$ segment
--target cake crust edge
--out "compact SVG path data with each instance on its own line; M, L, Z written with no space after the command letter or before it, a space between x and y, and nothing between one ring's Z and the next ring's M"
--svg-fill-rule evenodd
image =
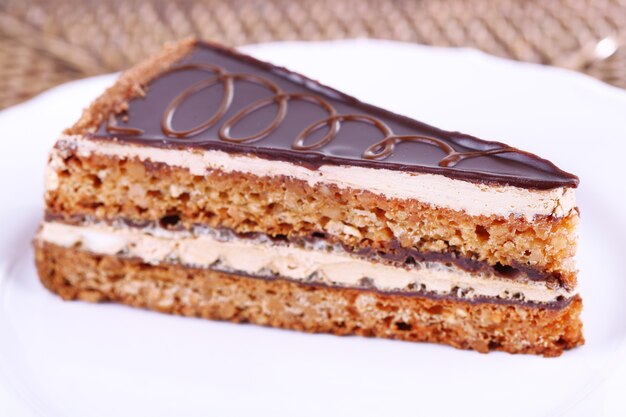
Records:
M83 135L94 132L110 115L124 112L128 107L128 102L132 99L145 95L145 85L163 73L190 52L197 43L197 39L193 37L188 37L176 42L166 43L162 50L128 70L124 71L112 86L85 108L79 120L71 127L64 130L63 134L74 135Z

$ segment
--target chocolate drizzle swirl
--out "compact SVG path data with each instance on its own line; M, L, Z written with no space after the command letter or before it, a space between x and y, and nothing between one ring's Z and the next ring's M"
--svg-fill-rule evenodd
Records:
M296 151L307 151L321 148L333 139L339 131L341 122L350 121L369 123L377 128L385 136L382 140L371 145L363 152L362 157L366 159L382 160L392 155L397 144L404 141L425 143L438 147L448 154L437 165L450 168L463 159L509 152L522 152L514 148L504 147L483 151L464 152L460 153L443 140L431 137L418 135L395 135L389 126L378 118L364 114L355 114L339 115L334 107L328 101L317 95L309 93L286 93L276 84L266 78L250 74L230 73L224 68L215 65L198 63L177 66L167 71L166 74L184 70L195 69L209 72L211 76L192 85L183 91L170 102L161 119L161 129L167 137L186 138L202 133L220 121L231 106L235 89L234 81L245 81L255 83L268 89L273 95L256 101L243 108L221 125L218 134L220 140L233 143L249 143L261 140L276 130L285 119L289 101L302 100L316 104L325 110L328 116L307 126L293 141L291 148ZM216 84L221 83L224 89L221 101L216 112L197 126L183 130L177 130L172 126L173 116L183 102L195 94ZM274 103L278 105L276 114L267 127L254 134L241 138L231 137L231 131L236 124L252 113ZM107 132L125 135L139 135L144 132L140 129L128 127L124 128L109 124L107 128ZM311 135L322 127L327 127L328 131L322 138L308 145L304 143Z
M215 45L199 43L191 54L148 85L147 97L132 100L124 117L112 116L92 137L102 139L111 138L154 146L218 149L233 153L252 153L264 158L286 160L315 168L323 164L338 164L442 174L457 179L543 189L563 186L576 187L578 179L537 156L497 142L489 142L458 133L444 131L372 106L285 69L273 66Z

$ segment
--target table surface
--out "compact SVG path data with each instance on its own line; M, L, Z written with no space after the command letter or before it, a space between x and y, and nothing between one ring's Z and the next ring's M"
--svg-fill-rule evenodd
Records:
M492 54L513 59L577 69L616 86L626 87L626 12L626 0L299 0L149 0L0 0L0 79L0 109L15 104L65 81L124 69L159 49L163 43L192 34L232 45L240 45L279 40L315 40L362 37L382 38L440 46L464 46L477 48Z

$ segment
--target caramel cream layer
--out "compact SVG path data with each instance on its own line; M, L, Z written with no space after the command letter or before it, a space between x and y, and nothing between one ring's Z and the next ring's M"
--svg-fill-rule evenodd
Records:
M56 170L60 168L65 154L71 149L83 157L95 153L120 158L136 158L142 161L150 161L187 169L192 175L204 175L211 170L220 170L224 172L238 172L260 176L287 176L307 182L311 186L320 183L333 184L341 188L363 189L391 198L416 200L434 206L465 212L471 215L500 216L507 217L512 214L530 221L537 215L566 216L577 207L573 189L564 187L548 190L535 190L509 186L497 186L452 179L441 175L423 174L382 169L376 169L352 166L324 165L315 170L283 161L272 161L250 155L232 155L225 152L213 150L186 150L166 149L109 141L94 141L78 136L62 136L52 152L46 176L46 188L53 191L58 183Z
M409 269L368 261L340 251L298 247L287 244L275 244L240 238L221 239L217 232L197 233L164 230L160 228L142 229L96 224L77 226L45 221L36 239L65 247L77 246L84 250L103 255L119 255L138 258L147 263L180 263L191 267L208 268L232 272L239 272L255 276L279 276L297 281L347 287L362 287L365 283L381 291L426 291L443 296L452 296L469 299L477 297L492 297L519 302L549 303L574 296L577 291L568 291L562 288L550 289L542 282L523 282L500 278L490 274L472 274L456 267L434 262L423 262Z

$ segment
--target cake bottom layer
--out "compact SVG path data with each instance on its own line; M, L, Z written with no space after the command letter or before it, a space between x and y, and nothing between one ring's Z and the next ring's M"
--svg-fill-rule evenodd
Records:
M525 306L445 300L435 300L418 296L383 293L374 291L303 284L283 279L267 280L169 264L152 265L136 260L95 254L75 248L66 248L37 240L35 244L37 269L41 280L46 287L67 300L112 301L162 312L237 322L244 322L309 332L322 332L343 335L373 336L423 342L434 342L481 352L500 350L512 353L529 353L556 357L564 351L584 343L579 315L582 308L582 300L577 296L565 307L558 310Z

